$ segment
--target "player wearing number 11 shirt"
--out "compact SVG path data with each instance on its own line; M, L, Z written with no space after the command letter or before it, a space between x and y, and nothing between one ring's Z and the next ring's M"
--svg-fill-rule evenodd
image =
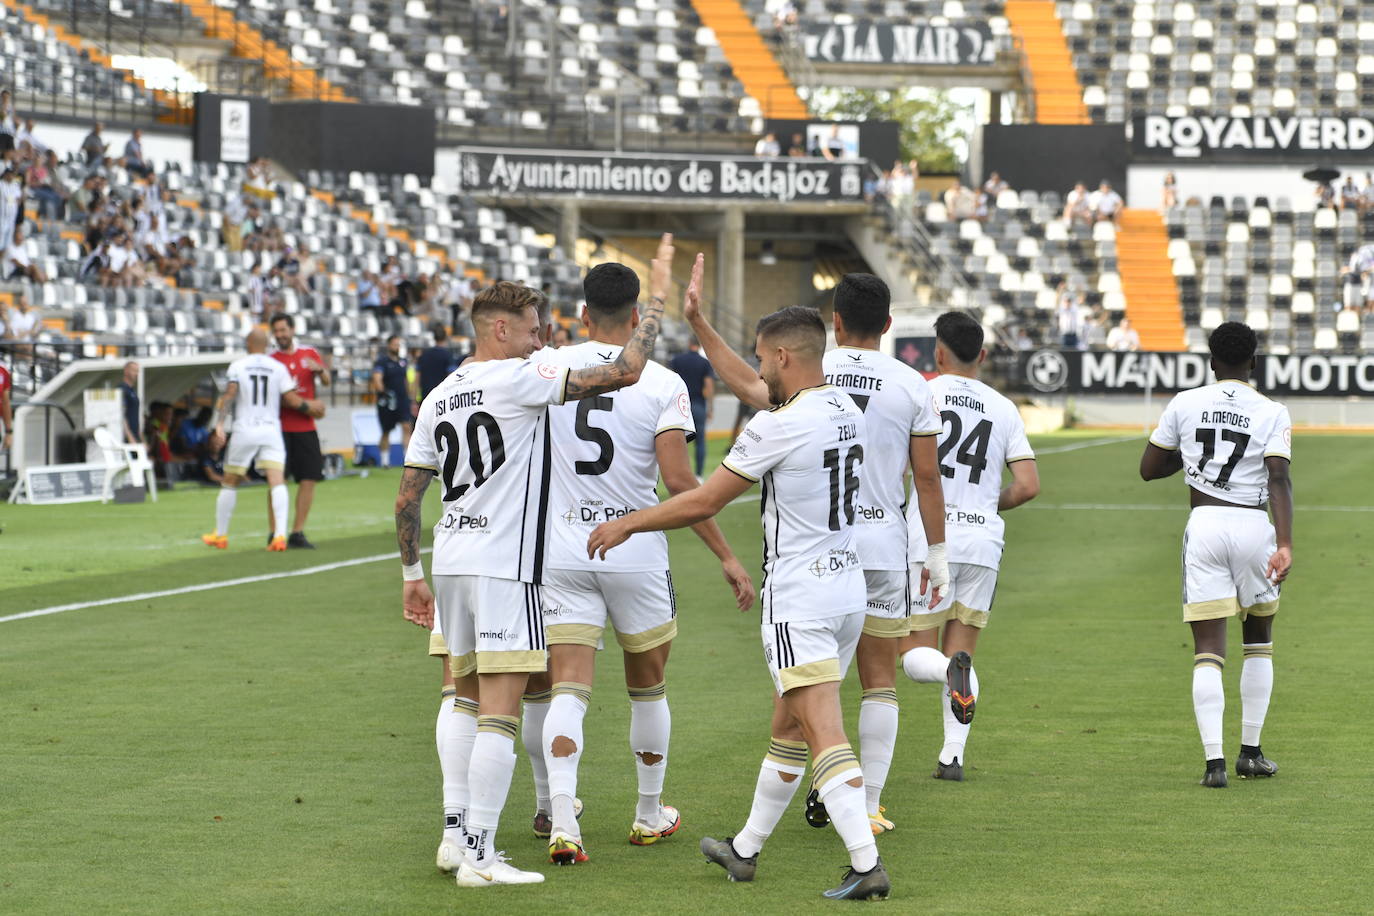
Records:
M456 709L478 711L462 739L456 767L466 775L455 794L468 797L458 816L465 851L455 870L460 887L539 883L544 876L512 867L496 848L495 835L513 773L520 702L530 675L547 667L540 590L546 548L545 537L549 476L548 406L614 391L637 382L656 340L671 272L672 238L665 234L651 269L651 296L641 322L617 358L608 365L575 370L528 360L540 344L539 291L502 281L478 293L471 310L477 339L473 358L424 398L408 450L396 505L396 526L403 567L403 612L407 619L430 630L437 609L456 681ZM434 527L434 592L427 587L418 549L422 494L436 476L442 489L442 514Z
M1280 586L1292 564L1291 422L1286 408L1255 391L1247 380L1254 367L1257 338L1251 327L1229 321L1218 326L1208 339L1216 383L1178 394L1169 402L1142 456L1140 472L1145 481L1167 477L1182 470L1189 488L1191 511L1183 539L1183 615L1193 631L1195 647L1193 685L1195 715L1207 762L1201 785L1225 788L1227 779L1221 732L1225 700L1221 673L1226 651L1226 619L1235 615L1241 620L1244 657L1240 686L1242 705L1241 747L1235 770L1241 778L1273 776L1278 767L1261 753L1260 736L1272 692L1272 624L1279 605Z
M985 358L982 327L966 313L948 312L936 319L936 363L941 374L930 383L942 426L937 449L943 483L949 586L934 606L914 590L909 636L902 643L904 670L914 681L944 683L949 702L943 703L944 741L933 776L940 779L962 781L964 754L980 684L971 663L980 632L989 621L1003 548L1003 521L999 514L1029 501L1039 493L1038 471L1020 415L1014 404L978 379L978 369ZM927 547L916 502L909 508L909 547L913 582L920 575ZM948 660L966 652L971 664L955 673ZM1003 487L1003 467L1010 469L1012 481Z

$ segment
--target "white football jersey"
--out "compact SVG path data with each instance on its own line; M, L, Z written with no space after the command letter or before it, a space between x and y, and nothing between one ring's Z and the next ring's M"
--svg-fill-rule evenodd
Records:
M283 393L296 390L296 383L284 366L267 354L250 354L231 362L227 372L228 381L237 383L238 389L234 403L234 419L231 432L240 432L263 427L280 427L281 400Z
M855 526L865 453L866 429L864 416L847 394L831 385L802 389L782 406L757 413L748 423L721 466L747 480L761 482L761 519L764 537L763 580L760 586L763 623L812 620L866 611L867 595Z
M443 380L422 402L406 455L405 466L435 471L443 502L443 515L434 527L433 572L438 575L474 575L539 583L545 558L545 535L549 477L548 405L564 402L568 369L519 359L469 362Z
M1004 465L1034 458L1019 411L1012 402L979 380L946 374L930 382L943 425L938 448L946 513L945 524L948 561L998 569L1002 553L1004 524L998 512ZM924 562L927 546L917 504L913 499L908 508L909 538L912 562Z
M552 456L549 568L610 572L664 571L669 568L666 533L639 532L600 561L587 557L587 539L596 525L657 503L656 485L659 475L655 448L658 434L679 429L692 438L695 434L689 397L682 378L658 363L648 361L638 383L620 390L550 409ZM619 345L590 342L562 348L543 348L531 359L573 369L611 365L622 351Z
M928 383L918 372L899 360L875 350L840 347L826 353L822 363L829 383L847 392L866 418L867 446L856 515L861 559L866 570L905 570L908 565L905 474L910 462L910 437L939 435L941 424Z
M1244 506L1262 506L1268 502L1268 472L1264 459L1273 455L1291 459L1291 420L1287 408L1257 392L1248 382L1225 380L1177 394L1169 403L1149 441L1167 450L1181 450L1186 483L1192 488L1225 501Z

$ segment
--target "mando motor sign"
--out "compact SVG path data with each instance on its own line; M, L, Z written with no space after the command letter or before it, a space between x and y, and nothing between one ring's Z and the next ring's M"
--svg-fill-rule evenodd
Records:
M1142 393L1147 390L1162 394L1190 389L1213 382L1207 354L1184 352L1137 352L1071 351L1047 349L1020 354L1014 381L1020 390L1046 394L1071 394ZM1374 355L1346 354L1259 355L1251 380L1259 392L1279 396L1368 396L1374 393Z

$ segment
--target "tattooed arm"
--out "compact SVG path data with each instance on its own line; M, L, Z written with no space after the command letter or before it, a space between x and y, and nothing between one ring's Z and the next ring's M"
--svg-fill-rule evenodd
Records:
M641 314L640 323L613 364L568 372L564 401L580 400L599 394L624 388L637 382L654 349L664 311L665 299L671 284L672 261L674 251L671 234L665 233L660 240L656 256L651 263L649 299Z
M225 428L232 410L238 391L238 383L232 380L226 387L217 404L215 422L210 439L212 448L217 449L223 442L225 438Z
M395 505L395 522L399 549L403 567L412 567L420 564L420 526L423 497L435 474L430 470L406 466L403 472ZM422 575L419 579L403 581L403 618L427 629L433 628L434 596Z

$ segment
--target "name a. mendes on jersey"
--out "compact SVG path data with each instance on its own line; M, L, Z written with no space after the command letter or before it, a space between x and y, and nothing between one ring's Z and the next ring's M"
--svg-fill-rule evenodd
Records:
M816 558L807 565L807 569L818 578L826 578L860 566L860 562L857 552L849 550L831 550L826 554Z
M483 405L484 390L480 389L458 392L450 395L448 399L438 398L434 401L435 416L442 416L448 411L469 408Z
M1219 424L1237 427L1243 429L1249 429L1251 422L1250 417L1236 412L1219 410L1208 411L1201 411L1201 424Z

